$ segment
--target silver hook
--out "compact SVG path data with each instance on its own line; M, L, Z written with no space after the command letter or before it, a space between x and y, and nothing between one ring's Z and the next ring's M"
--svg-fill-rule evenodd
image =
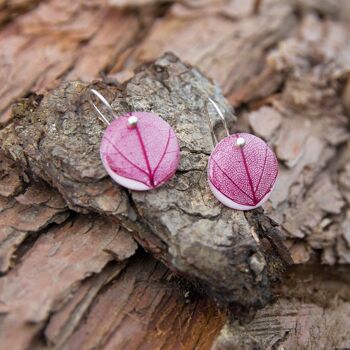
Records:
M210 133L212 137L212 141L214 145L215 146L218 142L217 138L215 134L213 124L210 117L208 107L208 103L206 103L206 107L207 113L206 113L208 125L209 125Z
M223 122L224 127L228 137L229 135L230 137L230 134L226 120L222 112L219 108L215 101L209 97L208 98L209 100L213 105L217 112L221 118Z
M208 99L214 107L223 122L224 128L227 134L227 136L230 136L230 134L226 120L222 112L216 103L212 98L208 97ZM210 118L208 108L206 105L207 109L207 116L208 122L212 136L214 143L217 144L218 142L217 138L214 131L213 124Z
M95 104L93 101L92 97L95 96L100 100L109 111L112 114L113 118L117 118L117 117L112 107L109 103L104 97L102 97L104 96L94 89L90 89L90 102L97 112L99 114L100 120L102 120L105 124L110 125L110 123L108 120L100 110Z

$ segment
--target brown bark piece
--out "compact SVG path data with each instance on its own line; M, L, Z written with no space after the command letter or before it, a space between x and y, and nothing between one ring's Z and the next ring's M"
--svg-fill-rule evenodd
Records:
M0 151L0 196L7 197L14 196L22 190L22 181L20 177L18 172L12 164L12 167L7 158L4 158Z
M4 23L8 22L19 15L27 12L33 9L41 0L0 0L0 24L4 24Z
M32 173L56 186L73 209L92 210L115 216L126 228L133 229L139 242L174 269L201 283L217 301L226 304L237 303L247 307L265 304L270 297L269 282L278 277L278 266L283 269L284 263L276 251L275 269L270 269L259 246L251 234L251 226L242 212L233 211L218 204L210 192L204 176L207 158L212 149L212 140L205 115L209 96L216 100L222 110L227 111L229 107L214 85L195 69L184 64L172 54L167 54L141 70L130 80L122 86L107 86L100 84L95 86L110 100L117 114L121 114L128 110L151 110L165 118L175 129L182 149L179 170L176 176L166 185L155 191L129 193L115 185L106 175L99 158L99 146L103 128L88 101L90 86L77 82L65 83L45 97L29 119L18 114L15 123L4 129L1 134L5 150ZM219 130L221 125L219 116L209 107L210 117ZM261 262L261 269L255 271L249 263L253 255ZM19 105L14 111L21 112L24 107ZM253 219L259 222L263 213Z
M160 263L149 257L140 256L130 264L122 275L99 295L90 310L86 320L72 335L62 349L68 350L77 348L89 350L98 348L109 349L170 349L179 348L190 349L196 347L200 349L210 349L211 344L223 321L223 316L215 309L211 303L202 299L184 304L184 294L190 293L174 282L171 283L167 281L170 277L170 272Z
M100 274L92 276L92 277L84 281L79 289L75 292L73 297L60 309L51 317L48 324L45 329L45 337L50 345L54 345L56 349L61 349L63 345L78 326L103 286L109 283L121 273L125 267L125 263L108 265Z
M93 273L99 273L107 263L114 258L103 250L118 236L118 226L93 216L86 216L71 220L59 228L53 228L46 234L40 236L33 247L23 258L23 262L0 280L1 308L0 312L5 314L1 329L1 343L4 348L13 348L15 343L17 348L22 348L35 334L49 315L50 311L61 305L78 286L81 281ZM135 252L136 244L126 253L129 257Z
M3 145L25 172L19 173L15 166L0 162L0 264L3 274L0 281L9 281L25 266L30 269L33 254L41 263L38 275L46 274L45 285L30 279L31 289L44 294L50 292L51 303L40 323L30 323L15 317L13 308L1 315L0 338L8 336L8 349L73 348L78 345L116 348L121 343L127 348L192 348L209 349L225 318L208 302L200 299L180 283L172 281L170 272L151 258L140 255L129 264L124 260L136 246L124 229L116 230L114 238L100 248L98 254L109 259L97 272L83 280L83 272L52 294L49 281L56 276L45 249L38 250L37 244L63 230L68 210L60 206L63 199L51 187L57 187L71 207L79 211L97 211L123 223L145 247L171 266L192 270L198 266L204 271L197 261L172 260L175 255L188 258L197 253L188 240L188 251L179 251L180 235L198 240L204 225L216 245L227 226L236 221L259 241L258 250L244 262L239 273L233 267L224 284L241 283L247 261L252 274L268 267L274 271L284 266L275 262L276 251L288 261L276 225L259 211L237 217L226 211L213 212L211 205L202 217L202 202L214 200L206 192L205 169L209 146L187 149L190 137L186 140L178 180L168 184L175 187L160 191L162 204L169 215L162 219L158 206L155 220L146 207L154 208L159 196L130 198L100 172L96 146L100 139L91 137L102 130L95 117L89 124L91 110L85 98L86 83L56 89L49 103L46 91L66 79L93 80L101 71L125 81L133 77L132 69L147 60L152 61L166 50L175 50L181 59L198 66L223 87L229 101L235 106L238 117L230 126L232 131L249 131L261 136L277 151L281 161L279 182L264 210L282 226L293 261L300 264L315 262L306 272L301 264L277 292L279 299L242 324L230 321L215 343L215 347L250 349L286 348L316 349L349 348L349 269L350 257L349 218L350 189L349 114L350 107L349 58L349 0L266 0L262 1L186 0L168 3L157 12L157 0L122 1L0 0L0 74L2 81L0 92L1 123L8 123L12 117L9 107L16 98L27 97L18 103L13 115L19 117L10 128L1 132L7 142ZM68 139L87 122L86 130L97 128L83 135L94 141L79 156L67 151L66 139L55 149L47 149L48 130L36 114L54 105L54 112L50 119L68 123L67 127L57 123L59 132L68 131ZM119 112L132 108L152 108L147 97L145 106L133 88L117 85L96 84L111 102L115 96L127 104L114 103ZM235 240L219 247L231 261L243 251L230 249L242 242ZM150 93L158 97L168 86L163 71L155 74L160 83ZM167 194L177 190L188 191L193 203L186 201L184 206L178 207L177 198L182 203L185 196L173 198ZM89 237L90 231L84 234L78 228L75 248ZM75 251L66 259L67 271L74 271ZM63 159L69 157L76 163L81 156L83 166L77 169ZM28 282L28 276L23 273L15 280L20 287ZM25 140L22 145L8 135L14 130ZM207 133L198 117L192 125L202 127L201 137ZM39 175L53 186L36 185ZM199 181L202 200L193 191ZM30 90L46 94L45 98L30 94ZM96 243L89 248L91 257L96 254ZM20 295L21 309L27 300L27 295ZM172 225L181 222L179 217L187 218L182 227ZM216 121L219 137L223 136L221 125ZM320 263L333 266L320 270ZM215 264L218 255L209 254ZM204 114L200 107L193 115ZM82 119L80 124L74 122L77 115ZM128 6L125 12L115 7ZM177 95L170 84L171 96ZM63 279L72 276L63 271ZM58 170L63 165L64 178ZM108 221L108 232L114 224ZM164 112L157 103L154 108ZM172 208L167 207L169 196ZM255 289L248 279L248 287Z
M60 224L68 217L69 213L65 202L59 193L45 184L39 183L31 185L24 190L24 193L14 197L23 186L23 185L17 170L11 168L8 161L2 162L4 174L0 181L0 187L4 189L2 193L8 195L8 197L0 196L0 272L5 272L10 268L17 249L29 235L38 232L52 223Z
M349 205L350 203L350 163L346 162L345 163L341 171L339 178L339 183L341 187L343 196Z
M271 139L276 131L279 127L281 123L282 119L280 113L273 108L269 107L262 107L256 111L249 114L249 120L250 124L253 128L254 134L265 139Z
M27 232L14 229L11 227L0 227L0 271L3 273L9 270L17 249L23 241L27 238L28 234Z
M304 200L298 207L289 210L290 216L286 217L283 226L286 231L292 236L301 238L308 234L316 233L317 231L325 229L332 221L324 223L322 223L322 219L328 214L340 214L342 208L345 204L337 187L331 183L329 178L323 177L311 187ZM318 233L320 237L320 232L318 232Z
M295 27L295 19L292 6L284 2L277 1L267 4L261 17L247 16L236 22L229 18L230 12L228 7L223 7L219 13L214 9L207 13L198 13L198 9L194 8L189 14L181 15L183 5L174 5L171 12L162 20L155 23L147 37L136 49L128 59L128 68L135 67L141 62L153 60L162 53L169 51L173 52L186 62L198 67L223 88L224 94L238 89L261 70L264 61L265 51L287 35ZM240 6L246 2L240 2ZM206 28L212 28L208 32Z
M151 5L159 4L165 2L171 2L168 0L108 0L108 4L111 6L120 7L120 8L129 7L141 7Z
M115 57L119 54L133 42L138 34L139 25L135 15L124 15L121 11L108 9L102 1L73 1L52 0L43 1L35 8L11 23L0 33L0 51L6 53L3 60L4 64L0 66L0 76L5 77L11 76L11 80L5 78L0 90L0 112L7 111L14 99L26 95L30 89L39 92L46 88L56 86L61 76L68 74L77 78L89 80L114 63ZM12 116L7 112L2 115L0 122L7 123ZM87 45L80 45L85 41L89 41ZM127 35L123 34L128 27ZM32 58L35 51L35 59Z
M97 33L84 48L80 50L79 55L72 69L65 79L79 79L88 82L94 79L101 73L113 66L115 59L134 42L139 33L140 27L139 22L136 16L124 13L119 10L109 8L105 13L100 27ZM116 22L119 25L116 27Z
M346 261L347 247L340 238L342 229L338 226L343 220L347 194L347 171L348 149L342 146L349 140L348 121L339 92L343 86L342 78L346 71L347 63L346 53L349 36L344 23L335 21L324 22L313 15L305 15L299 29L293 36L282 42L280 46L270 54L266 63L269 68L274 67L276 74L284 74L284 85L278 93L266 101L281 116L280 125L265 137L276 150L277 156L283 162L275 190L272 194L270 203L267 207L268 213L277 221L288 236L298 238L304 238L306 242L302 242L292 245L292 255L300 262L306 262L312 255L312 249L325 251L324 262ZM256 115L260 110L248 113L249 127L258 132L261 121ZM333 61L329 60L329 56L338 57ZM238 123L243 125L244 119L238 119Z
M350 320L349 315L350 309L349 276L345 270L339 269L332 272L314 266L310 268L299 267L291 272L280 292L284 296L274 303L257 312L253 320L241 325L236 322L227 323L216 340L213 349L217 350L240 349L262 349L267 350L279 348L292 349L310 349L315 348L323 350L334 349L347 349L350 345Z
M47 187L47 192L38 192L36 197L34 196L29 199L26 194L18 196L19 200L15 199L7 199L3 201L2 209L0 214L1 220L1 226L6 227L11 227L21 231L35 232L39 231L52 222L60 223L68 215L66 205L61 196L55 191ZM33 192L38 189L32 190L35 185L26 190L29 192ZM40 202L44 199L45 197L45 202ZM41 190L44 187L40 186Z
M315 347L324 350L339 348L347 349L350 345L349 341L349 329L350 323L348 317L350 310L350 304L341 303L333 308L325 310L323 308L316 305L299 302L292 302L282 299L275 304L266 308L263 312L259 312L251 323L245 327L241 327L237 324L232 325L228 325L222 329L221 333L214 345L213 349L218 350L241 349L264 349L268 350L273 349L277 346L281 346L287 349L306 349Z
M345 0L293 0L297 7L297 9L302 11L307 12L311 10L316 11L321 14L326 16L344 19L349 19L349 2Z

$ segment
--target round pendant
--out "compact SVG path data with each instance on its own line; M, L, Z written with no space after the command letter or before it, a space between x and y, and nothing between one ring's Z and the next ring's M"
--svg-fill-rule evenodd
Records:
M268 200L275 184L278 172L278 162L274 153L266 143L261 139L253 135L245 133L231 135L225 138L216 146L209 159L208 166L208 179L209 185L215 197L225 205L231 208L241 210L250 210L258 207Z
M179 161L180 153L176 135L170 125L165 121L154 113L142 112L133 112L117 118L108 126L103 135L100 148L100 153L102 162L106 170L113 180L122 186L134 190L141 191L150 190L158 187L165 183L175 174Z

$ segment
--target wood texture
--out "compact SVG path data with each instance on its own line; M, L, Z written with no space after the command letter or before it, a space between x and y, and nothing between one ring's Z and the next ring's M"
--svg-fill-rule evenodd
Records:
M274 253L274 245L266 256L251 234L252 224L246 218L243 212L233 211L218 205L206 184L205 172L208 156L213 146L206 115L213 120L214 127L219 128L220 117L207 106L210 95L226 112L229 108L216 88L197 70L184 64L174 54L166 54L153 63L144 67L123 85L105 85L101 83L94 86L76 82L64 83L38 102L39 96L36 97L37 109L32 104L34 98L20 102L14 109L15 122L4 128L0 136L5 153L16 161L29 176L38 177L50 183L60 191L71 209L84 212L94 211L101 214L113 216L124 227L130 230L140 244L173 269L197 283L220 304L239 304L244 307L264 305L271 298L270 284L278 279L280 271L288 264L276 252L273 266L270 262L270 255ZM144 192L128 192L118 186L107 176L99 158L99 149L104 125L99 123L94 110L89 103L89 90L92 86L109 99L117 114L140 110L154 112L163 117L174 128L180 144L181 158L176 176L167 184L156 190ZM251 217L260 236L266 231L276 230L271 222L265 219L261 210ZM260 231L259 223L264 219L265 229Z
M124 348L129 349L329 349L350 347L349 317L350 205L349 128L350 99L349 66L349 5L347 0L179 1L118 1L0 0L0 92L1 148L8 156L0 159L0 298L1 302L0 333L1 348L26 349ZM131 107L155 109L176 125L178 118L185 122L182 144L183 159L177 181L170 183L177 196L168 198L169 187L158 193L156 202L152 196L133 195L132 200L139 219L136 226L128 197L106 178L96 152L101 126L92 115L84 93L92 80L102 77L104 82L94 83L120 111ZM206 191L204 167L211 146L207 128L202 119L204 96L196 91L198 82L217 97L222 106L229 107L221 94L235 107L237 118L229 120L231 130L248 131L266 139L275 150L279 159L281 172L276 190L264 210L241 214L203 203L213 198ZM270 282L280 273L281 259L288 260L288 255L281 245L281 232L297 267L287 273L281 285L273 283L275 300L263 309L246 314L224 307L220 312L212 302L197 294L193 287L139 249L129 233L119 227L119 221L133 231L133 237L157 257L189 278L188 270L208 290L221 301L249 304L267 300L270 293L264 280ZM219 268L204 276L202 244L216 247L225 236L234 238L219 250L219 257L226 257L226 280L219 275L217 288L208 288ZM249 264L244 258L242 270L237 272L237 256L245 256L239 248L244 241L261 254L270 270L263 273L263 281L256 283L242 271ZM153 64L133 75L133 70L141 64L155 60L167 51L173 51L181 60L171 64L164 58L159 72ZM245 236L238 237L223 228L238 221ZM232 292L240 280L255 288L246 294ZM164 75L167 69L184 84L184 91L173 88L177 85ZM202 238L209 222L217 233L205 242ZM179 103L172 113L163 115L172 105L169 95ZM136 87L151 87L144 98ZM57 122L57 130L50 129L44 120ZM176 234L174 239L167 231L169 223ZM194 118L198 129L186 127ZM217 123L217 134L223 136L221 125ZM193 254L193 242L200 253ZM82 152L75 154L69 151L80 148ZM213 90L214 82L223 90ZM59 139L58 147L49 147ZM154 106L152 92L158 101ZM194 96L190 104L183 102ZM12 113L11 106L19 98ZM166 210L169 202L174 208Z
M217 350L236 349L273 349L277 348L292 349L346 349L350 347L349 327L350 323L349 312L349 287L348 268L341 267L330 269L313 265L308 266L299 266L292 269L284 281L284 285L279 291L280 297L273 303L255 314L253 319L241 325L234 318L228 321L213 344L213 349Z

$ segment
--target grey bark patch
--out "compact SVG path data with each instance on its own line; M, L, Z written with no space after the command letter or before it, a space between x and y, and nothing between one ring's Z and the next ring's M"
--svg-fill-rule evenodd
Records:
M94 211L115 217L123 226L129 230L142 246L173 269L202 285L205 291L221 304L239 304L245 307L262 306L271 298L270 285L279 275L286 264L273 244L259 245L252 235L252 229L258 230L261 237L271 229L276 230L260 210L248 221L243 213L223 207L212 195L207 185L206 174L206 163L213 146L206 114L211 118L218 135L224 132L219 117L210 106L206 107L209 96L215 100L227 116L227 121L230 125L234 120L229 111L230 107L218 89L198 70L182 62L172 54L165 54L154 62L140 68L135 76L121 86L105 84L101 82L90 85L75 81L65 83L45 96L38 106L28 111L30 101L23 100L14 110L15 121L0 133L5 152L17 160L30 175L42 178L57 187L72 209L84 212ZM88 102L88 90L92 87L101 92L112 105L118 115L131 111L153 111L163 118L175 129L181 149L181 165L173 179L157 190L146 192L130 192L117 186L106 174L99 157L99 146L104 128ZM266 260L267 268L257 268L250 258L256 254L270 255ZM262 231L261 221L265 225Z

